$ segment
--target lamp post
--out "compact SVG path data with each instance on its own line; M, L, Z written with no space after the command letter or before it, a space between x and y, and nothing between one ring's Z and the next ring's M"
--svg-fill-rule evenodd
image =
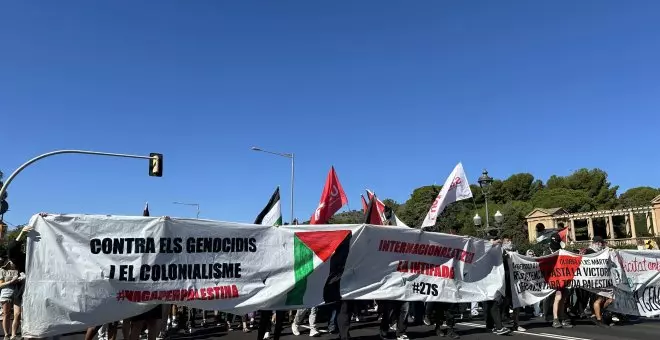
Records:
M269 151L262 149L258 147L252 147L251 150L259 152L262 152L290 159L291 161L291 203L290 201L291 209L291 214L290 223L294 224L293 223L295 219L294 212L294 189L295 167L295 157L293 153L282 153Z
M504 215L498 210L494 215L495 223L497 227L492 229L500 230L504 219ZM475 226L475 227L479 228L481 226L482 220L478 213L473 217L473 222ZM491 228L487 225L484 231L487 235ZM487 221L488 219L488 215L486 215Z
M196 207L196 218L199 219L200 211L200 204L196 203L189 203L177 202L173 202L173 204L183 205L192 206Z
M479 177L478 182L483 194L485 199L486 217L486 229L490 228L489 221L488 198L490 187L493 181L492 177L488 176L488 170L484 169L481 176Z

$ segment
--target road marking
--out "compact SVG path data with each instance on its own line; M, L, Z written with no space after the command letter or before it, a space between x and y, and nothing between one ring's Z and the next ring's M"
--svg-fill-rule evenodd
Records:
M513 333L523 335L527 335L541 337L556 339L561 340L593 340L591 339L583 338L567 336L547 333L533 333L529 331L525 332L514 331ZM458 325L462 325L477 328L486 328L486 326L482 324L478 324L465 322L459 322Z

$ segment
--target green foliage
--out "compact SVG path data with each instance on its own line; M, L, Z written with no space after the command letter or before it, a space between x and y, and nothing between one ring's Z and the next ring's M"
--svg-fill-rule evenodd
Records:
M414 190L409 200L405 204L405 205L398 213L399 218L407 225L413 227L417 227L421 225L425 216L438 193L441 190L441 186L424 186Z
M364 223L365 217L362 211L356 210L353 210L345 212L339 213L331 217L328 223L331 224L359 224Z
M526 222L525 217L535 208L532 204L522 201L511 201L502 206L501 212L504 216L504 220L502 224L502 227L505 232L506 236L510 237L515 244L520 244L528 241Z
M514 174L504 180L495 179L489 188L488 197L489 218L491 227L495 225L493 214L498 210L505 216L501 227L504 234L512 238L514 242L520 246L531 247L528 243L527 229L525 217L535 208L562 208L571 213L614 208L618 206L635 206L648 205L651 199L660 194L660 189L645 187L630 189L619 198L617 196L618 187L611 185L605 172L599 169L580 169L567 176L551 176L546 185L529 173ZM458 229L460 234L485 237L486 214L484 194L478 184L471 184L471 188L474 198L450 204L440 215L433 231L447 232L451 229ZM391 202L395 212L401 220L411 227L419 227L434 200L441 188L440 186L424 186L414 190L407 201L401 204ZM474 227L473 218L477 213L482 217L482 227ZM576 230L576 234L586 232L586 228Z
M536 193L531 200L532 205L537 208L554 208L561 207L571 213L580 212L585 212L593 210L596 208L594 201L585 191L563 188L547 188Z
M628 190L624 193L620 195L619 200L619 205L625 208L643 206L649 205L651 200L659 195L660 195L660 189L657 189L649 187L636 187Z
M610 182L607 181L607 173L599 169L593 169L591 170L583 168L566 177L551 176L547 183L548 189L569 189L583 192L588 197L592 199L596 209L611 209L617 206L617 194L618 186L612 187Z

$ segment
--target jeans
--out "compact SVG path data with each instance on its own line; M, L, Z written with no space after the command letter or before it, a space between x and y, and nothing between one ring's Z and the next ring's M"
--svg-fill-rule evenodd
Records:
M297 325L301 325L302 324L307 313L309 313L309 323L310 329L315 330L317 325L316 322L316 318L318 310L318 307L314 307L310 309L299 309L296 313L295 318L293 323Z

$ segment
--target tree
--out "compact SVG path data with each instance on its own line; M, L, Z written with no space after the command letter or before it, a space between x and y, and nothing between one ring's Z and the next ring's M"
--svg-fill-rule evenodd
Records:
M534 195L531 201L532 205L537 208L556 208L561 207L571 213L580 212L587 212L595 209L596 205L593 199L585 191L562 188L555 188L553 189L545 189L541 190Z
M328 224L361 224L365 222L365 217L362 211L356 210L349 211L338 213L332 216L329 220Z
M622 207L627 208L643 206L647 206L650 205L651 200L660 195L660 189L656 189L651 187L635 187L637 188L632 188L620 195L619 200L619 205Z
M535 193L543 188L543 184L540 180L536 180L532 174L526 173L519 173L511 176L502 182L502 186L504 201L527 201L531 199Z
M412 193L410 199L406 202L404 207L400 210L399 217L406 225L413 227L418 227L422 224L423 220L441 188L440 186L426 186L415 189Z
M528 241L528 237L526 221L526 216L535 208L532 204L522 201L512 201L505 204L502 208L501 212L504 216L504 220L502 226L504 233L512 239L515 244L521 244Z
M547 183L547 189L570 189L585 192L588 197L592 198L596 209L611 209L617 206L617 194L618 186L611 186L611 183L607 181L607 173L599 169L588 169L584 168L574 172L570 175L565 177L551 176Z

